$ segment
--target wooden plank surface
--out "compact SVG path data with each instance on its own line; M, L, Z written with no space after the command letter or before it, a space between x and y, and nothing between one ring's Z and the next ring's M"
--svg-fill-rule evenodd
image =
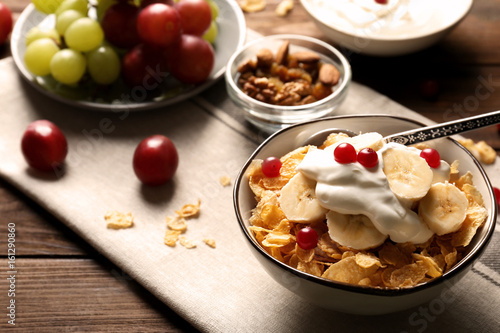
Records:
M16 320L19 326L27 331L34 331L41 326L52 331L114 331L131 332L144 331L183 332L195 330L191 326L106 259L97 253L73 232L5 181L0 181L0 257L0 304L4 304L8 287L6 238L8 233L6 225L14 222L16 226L16 264L20 272L16 287L16 297L19 301ZM500 109L500 0L476 0L469 16L440 44L422 52L402 57L384 58L349 55L355 81L365 84L404 105L438 122L466 113L472 115ZM279 0L268 0L265 11L245 15L248 27L263 34L294 33L325 39L296 0L292 11L286 18L276 17L274 10ZM494 126L467 134L476 140L483 139L499 151L500 145L498 130ZM421 83L431 79L438 83L440 92L436 99L429 100L421 96ZM16 19L30 0L0 0L10 8ZM0 58L9 56L9 48L7 44L0 47ZM488 96L478 95L478 89L488 89ZM4 318L0 324L0 329L7 327Z

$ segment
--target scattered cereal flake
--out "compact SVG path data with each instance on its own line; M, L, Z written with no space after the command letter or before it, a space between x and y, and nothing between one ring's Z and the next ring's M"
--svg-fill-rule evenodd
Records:
M133 226L133 220L134 218L131 212L125 214L117 211L109 211L105 214L104 218L107 223L107 228L114 229L118 229L129 228Z
M188 249L196 248L196 244L193 241L189 240L185 237L181 236L179 239L180 244Z
M240 6L243 11L248 13L262 11L266 6L266 1L264 0L240 0L239 3Z
M216 248L216 241L214 239L210 238L205 238L204 237L203 242L212 248Z
M181 217L185 218L187 217L191 217L195 216L199 213L201 201L199 198L197 204L186 204L179 210L174 211Z
M219 179L221 185L225 187L231 185L231 178L228 176L224 176L220 177L220 181Z
M475 156L479 160L483 163L488 164L492 164L495 160L497 155L495 150L484 141L482 140L476 143L471 139L458 139L457 141L461 144Z
M174 247L176 244L177 240L178 240L181 233L180 231L173 230L167 229L164 238L164 244L169 245L167 246Z
M187 229L187 224L186 220L182 217L178 216L174 217L167 216L166 219L166 223L168 228L172 230L180 231L182 233L186 231Z
M293 9L294 5L293 0L282 0L277 6L275 11L276 15L283 17L285 16Z
M496 151L484 141L480 141L475 144L475 145L479 152L480 158L482 162L486 164L490 164L494 163L495 159L496 159L497 155Z

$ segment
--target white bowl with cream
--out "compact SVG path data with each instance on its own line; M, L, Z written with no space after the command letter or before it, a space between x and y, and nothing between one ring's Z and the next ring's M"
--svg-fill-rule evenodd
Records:
M302 5L314 21L319 29L334 43L358 53L377 56L396 56L416 52L431 46L440 40L459 24L471 9L474 0L387 0L387 4L379 4L374 0L300 0Z
M450 161L459 160L460 170L468 170L473 174L474 184L483 196L485 206L488 212L488 217L483 226L476 234L468 246L469 250L456 265L442 275L432 280L410 288L392 289L384 289L348 284L334 281L308 274L293 268L274 258L262 248L249 228L252 211L256 204L254 194L250 188L246 174L252 160L265 158L269 156L281 156L303 145L306 140L316 133L330 128L344 128L356 132L377 132L383 135L387 135L424 126L410 119L383 115L357 115L332 117L293 125L277 132L260 145L243 166L235 182L234 191L234 206L237 218L247 244L266 272L279 284L316 305L337 311L354 314L373 315L385 314L405 310L446 295L460 279L464 277L483 252L492 236L497 218L497 208L492 185L480 163L462 146L452 139L446 138L434 140L433 144L439 151L443 160Z

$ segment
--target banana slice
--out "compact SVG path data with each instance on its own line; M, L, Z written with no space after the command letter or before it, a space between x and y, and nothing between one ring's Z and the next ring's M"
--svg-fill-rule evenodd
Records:
M327 210L321 206L319 201L316 197L315 192L316 181L308 178L300 172L293 176L290 180L281 190L281 194L279 198L279 202L281 209L289 221L300 223L307 223L317 221L325 218Z
M419 214L433 232L438 235L442 235L456 231L460 228L465 218L468 205L468 201L466 195L451 183L446 182L433 184L425 197L420 201L418 210Z
M395 147L393 146L383 151L382 155L383 159L383 170L389 183L391 189L399 199L415 201L424 197L430 188L434 176L432 170L424 159L420 157L418 151Z
M376 151L380 149L384 146L384 142L383 137L381 134L374 132L369 132L358 135L354 137L349 137L341 140L325 148L325 150L333 150L341 143L345 142L349 143L354 146L357 152L364 148L371 148Z
M326 214L328 230L331 239L342 245L359 250L369 249L381 245L386 240L387 236L378 231L368 217L364 215L347 215L332 211L330 211Z

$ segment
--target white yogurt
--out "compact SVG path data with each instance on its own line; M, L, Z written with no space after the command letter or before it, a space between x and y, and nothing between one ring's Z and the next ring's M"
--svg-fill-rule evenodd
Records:
M335 161L332 151L328 150L310 149L302 162L298 165L297 170L301 172L306 176L317 181L316 188L316 195L322 206L330 210L345 214L361 214L366 215L380 232L390 237L394 242L401 243L405 242L422 243L428 240L433 234L427 226L418 216L415 212L403 205L392 191L383 170L381 151L377 152L380 161L376 167L368 169L358 163L340 164Z
M420 31L429 30L440 24L440 16L433 0L388 0L387 4L379 4L373 0L307 0L311 5L317 18L329 25L360 35L369 36L404 36L408 34L414 34L416 30Z

